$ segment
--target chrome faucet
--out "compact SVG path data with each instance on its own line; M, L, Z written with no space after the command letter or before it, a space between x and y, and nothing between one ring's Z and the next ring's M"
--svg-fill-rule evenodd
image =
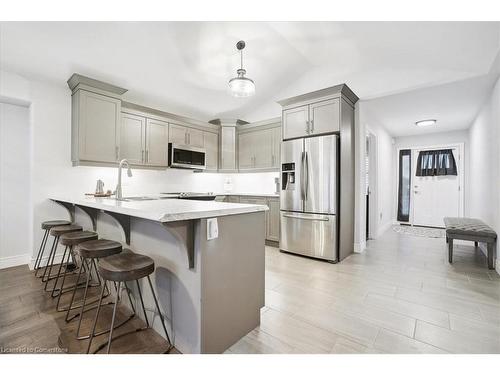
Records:
M118 181L115 194L116 198L116 199L121 200L123 199L122 194L122 168L125 164L127 168L127 173L128 177L132 177L132 174L131 169L129 163L127 159L124 159L120 161L118 169Z

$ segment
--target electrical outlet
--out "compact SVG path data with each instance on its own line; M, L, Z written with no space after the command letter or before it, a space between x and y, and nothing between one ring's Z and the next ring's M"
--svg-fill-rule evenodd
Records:
M218 238L218 223L217 218L210 218L212 219L207 219L207 240L212 240Z

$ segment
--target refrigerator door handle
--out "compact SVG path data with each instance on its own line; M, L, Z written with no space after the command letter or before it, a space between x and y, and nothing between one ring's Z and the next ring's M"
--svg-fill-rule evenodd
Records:
M304 202L305 198L304 181L304 180L303 176L300 176L300 184L301 194L301 198ZM305 173L305 154L303 151L301 154L301 165L302 173Z
M308 154L306 150L305 155L305 183L304 196L304 200L307 200L308 198L309 180L309 165Z
M284 217L296 219L314 221L329 221L329 218L324 216L320 217L314 216L316 217L302 216L290 214L283 214Z

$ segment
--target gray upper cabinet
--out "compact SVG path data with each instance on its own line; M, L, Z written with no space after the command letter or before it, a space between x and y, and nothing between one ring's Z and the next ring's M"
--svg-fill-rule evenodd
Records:
M218 134L209 132L203 132L204 146L206 153L206 170L216 171L218 168L219 151L218 138Z
M188 144L187 136L186 127L174 124L169 124L169 142L172 143L177 144L184 145Z
M168 123L163 121L148 118L146 121L146 148L144 156L144 161L146 165L166 167L168 164L168 129L169 131Z
M225 172L237 172L237 161L236 142L237 144L236 135L236 125L231 125L221 124L220 135L219 153L220 157L219 170Z
M340 98L334 98L306 105L284 109L282 114L283 128L283 139L290 139L309 136L331 133L340 131Z
M176 144L189 145L195 147L204 148L204 142L203 131L198 129L190 128L185 126L174 124L170 124L169 135L169 142Z
M280 134L280 128L268 128L262 129L254 128L253 130L249 130L238 134L238 162L239 170L245 171L248 170L271 170L279 167L279 152L281 139Z
M309 105L305 105L299 107L283 110L282 118L283 126L283 139L288 139L300 137L304 137L309 135Z
M120 158L124 158L133 164L141 164L144 162L145 146L145 138L146 118L144 117L126 113L122 113L120 141Z
M310 134L312 135L336 132L340 131L340 102L338 98L314 103L309 106L310 116Z
M122 113L120 141L120 159L127 159L131 164L138 165L162 167L167 167L168 137L168 123L160 120L152 119L137 115L126 113Z
M203 131L201 130L196 129L192 128L185 128L187 129L187 133L188 145L195 147L203 148L204 146L204 140Z
M85 161L96 162L109 162L114 163L118 161L119 154L121 111L121 100L108 96L80 89L75 92L72 97L72 160L75 162Z

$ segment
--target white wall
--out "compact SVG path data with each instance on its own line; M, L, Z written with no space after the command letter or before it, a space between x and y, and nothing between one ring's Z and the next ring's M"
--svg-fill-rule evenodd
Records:
M27 107L4 103L0 103L0 268L8 267L27 262L31 256L31 236L25 234L30 232L31 225L30 162L30 142L31 138L30 134L29 111Z
M464 165L464 215L469 217L470 209L470 142L468 130L460 130L456 131L442 132L428 134L399 137L395 138L393 159L396 167L391 178L396 193L398 184L397 177L397 171L398 149L411 148L421 146L436 146L449 144L460 143L464 143L464 153L463 157ZM395 221L397 216L397 194L394 195L393 204L394 204L392 214L393 221Z
M367 131L376 136L377 160L376 170L377 176L376 192L377 204L377 221L375 226L376 230L376 236L380 236L384 232L389 229L392 224L393 213L394 209L393 204L394 190L394 185L390 183L395 169L393 155L393 139L383 126L373 120L367 125Z
M499 150L500 144L500 79L498 79L489 98L485 103L469 130L470 142L470 216L482 219L489 225L493 227L497 234L500 234L500 154ZM498 241L497 243L496 271L500 273L500 265L498 253Z
M359 252L363 251L366 245L366 195L365 178L366 168L365 164L366 144L366 136L368 132L372 133L377 138L377 162L376 169L377 176L376 193L371 197L376 196L377 216L377 221L374 226L375 232L372 236L376 237L388 229L392 222L393 196L394 192L392 184L386 182L391 181L394 167L392 138L375 116L369 111L365 101L360 101L357 103L356 134L356 158L355 163L356 167L355 174L356 195L355 202L355 251Z
M33 248L35 253L43 234L40 228L40 223L45 220L68 218L65 210L46 198L52 195L60 194L82 194L95 190L96 179L103 179L106 189L115 190L118 169L106 167L73 167L71 161L71 92L64 82L58 86L44 82L27 80L19 76L4 72L2 76L15 77L6 81L0 81L0 90L2 97L7 98L11 101L30 101L30 121L32 129L32 173L31 177L32 203ZM220 193L224 191L224 181L227 176L232 180L234 193L273 193L275 189L274 177L278 177L278 173L226 174L210 173L193 173L192 171L171 169L165 170L139 170L135 169L132 179L123 174L123 185L124 195L150 194L164 192L187 191ZM86 229L91 229L89 223Z

